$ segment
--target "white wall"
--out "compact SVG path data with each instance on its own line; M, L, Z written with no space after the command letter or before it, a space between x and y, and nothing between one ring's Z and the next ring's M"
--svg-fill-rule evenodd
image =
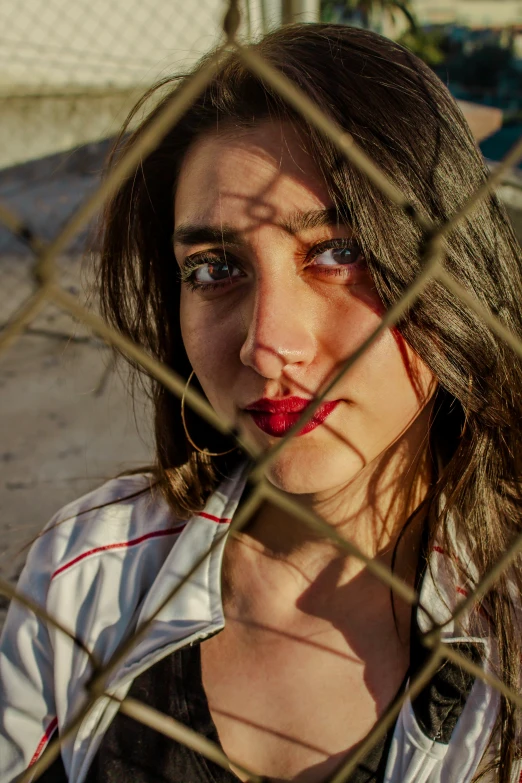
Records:
M226 0L0 0L0 168L61 151L114 134L139 95L151 84L169 74L183 72L221 39L222 22L228 5ZM248 15L243 1L242 35L259 35L264 25L271 27L281 23L281 0L249 0Z
M513 24L522 24L522 2L517 0L478 0L429 0L413 0L413 6L421 24L430 23L454 23L474 27L501 27Z
M158 74L192 61L218 40L225 4L222 0L0 0L0 61L1 87L5 90L39 88L43 85L59 89L64 86L121 87L154 81Z

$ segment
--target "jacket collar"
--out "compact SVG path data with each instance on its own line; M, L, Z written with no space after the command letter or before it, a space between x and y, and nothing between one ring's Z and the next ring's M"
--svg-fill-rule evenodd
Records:
M154 662L181 646L217 633L224 627L224 614L221 590L221 572L224 549L231 521L245 487L247 475L247 464L243 463L217 489L209 498L203 511L193 516L182 531L146 595L133 627L138 629L150 621L146 634L130 651L123 662L110 679L108 685L111 690L132 679ZM433 621L444 626L441 637L443 642L470 641L470 628L464 634L451 620L452 611L473 585L460 585L458 561L449 557L440 546L434 546L428 557L428 564L420 588L420 604L416 614L417 625L421 633L430 630ZM475 627L472 637L474 641L486 643L487 632L482 623L482 628ZM467 559L460 546L459 559Z
M192 516L180 534L147 593L133 627L137 629L150 622L146 634L130 651L120 666L109 680L108 687L112 691L133 678L140 672L178 647L214 634L224 627L224 614L221 590L221 572L224 549L232 518L244 489L246 481L247 465L242 463L231 476L223 481L208 500L203 511Z

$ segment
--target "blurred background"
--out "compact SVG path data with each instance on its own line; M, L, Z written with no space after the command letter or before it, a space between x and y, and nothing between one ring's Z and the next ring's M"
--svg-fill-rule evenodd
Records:
M26 239L32 234L49 241L98 183L113 138L138 97L160 78L184 71L220 39L225 0L41 0L0 0L0 204L18 216L23 228L16 236L0 225L0 333L38 284L34 274L34 258ZM0 413L2 421L0 448L0 575L16 581L28 544L57 509L120 471L149 463L153 457L146 398L140 394L131 402L124 368L117 368L108 349L72 318L49 305L8 350L0 354ZM395 39L424 59L449 87L461 104L490 167L503 157L522 132L522 0L303 0L243 0L240 35L250 41L272 28L295 21L333 21L369 28ZM93 307L93 247L96 224L80 234L57 260L60 283ZM515 169L507 174L499 189L518 235L522 236L522 175ZM6 605L0 603L0 623Z

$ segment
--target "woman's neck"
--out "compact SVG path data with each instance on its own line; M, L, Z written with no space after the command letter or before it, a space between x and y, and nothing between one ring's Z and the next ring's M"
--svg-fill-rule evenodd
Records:
M300 505L313 512L334 530L336 535L356 545L366 557L380 559L389 565L395 545L400 537L396 560L399 573L407 580L415 572L422 528L425 516L422 505L432 479L431 461L426 449L415 462L405 460L398 447L393 455L388 454L375 465L370 465L346 486L320 495L301 495L294 498ZM348 580L365 567L360 559L347 555L326 536L307 526L305 522L271 502L264 502L246 531L238 535L238 540L275 560L283 561L305 571L312 580L332 561L343 560L343 571ZM408 521L408 529L402 537L401 532ZM410 519L417 508L419 512Z
M266 503L259 510L248 529L230 537L226 547L222 575L224 609L227 620L252 643L259 637L310 639L335 628L359 650L384 622L388 630L394 627L401 644L408 644L411 613L411 606L398 597L390 601L390 588L372 573L361 559L341 549L274 505ZM394 574L414 587L425 519L422 503L429 488L432 473L426 456L412 469L410 483L393 481L390 474L378 477L372 474L362 482L330 497L301 497L313 511L321 515L339 535L355 544L365 555L391 568L395 550ZM420 506L418 513L411 515Z

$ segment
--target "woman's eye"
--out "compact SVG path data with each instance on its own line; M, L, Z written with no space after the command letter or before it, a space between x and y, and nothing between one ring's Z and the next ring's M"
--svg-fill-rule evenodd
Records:
M361 248L357 244L353 243L348 246L334 247L330 247L323 250L314 256L313 264L320 266L332 266L349 265L361 260L363 257Z
M193 282L203 285L221 282L233 278L241 276L240 270L232 264L222 261L217 261L213 262L208 262L203 264L194 270L193 275Z

